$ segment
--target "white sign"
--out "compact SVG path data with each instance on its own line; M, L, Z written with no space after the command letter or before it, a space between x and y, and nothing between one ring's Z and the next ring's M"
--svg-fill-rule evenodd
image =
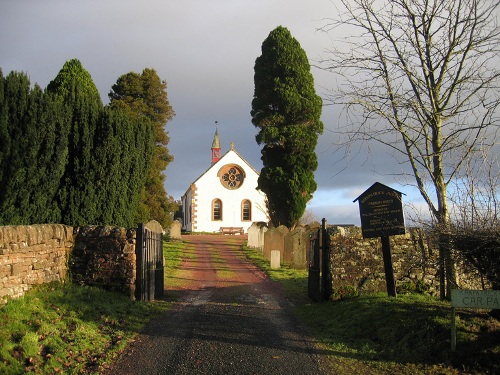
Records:
M470 308L493 309L500 309L500 290L461 290L451 289L451 307Z

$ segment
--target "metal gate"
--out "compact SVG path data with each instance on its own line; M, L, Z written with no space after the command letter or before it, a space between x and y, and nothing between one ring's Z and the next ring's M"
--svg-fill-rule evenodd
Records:
M311 300L318 302L326 301L330 298L332 289L331 282L329 247L329 243L326 228L326 220L322 218L322 226L316 231L311 234L310 239L310 250L308 276L308 295Z
M162 228L158 222L152 220L146 224L140 223L137 228L136 247L136 290L135 295L137 300L144 301L150 301L163 296L164 290L164 266Z

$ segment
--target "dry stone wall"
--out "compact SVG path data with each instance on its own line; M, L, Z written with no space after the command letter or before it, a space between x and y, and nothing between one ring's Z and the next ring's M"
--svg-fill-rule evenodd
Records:
M56 224L48 224L46 225L14 226L0 226L0 303L4 303L10 298L16 298L22 295L34 285L66 280L68 269L67 258L74 243L73 228L68 226Z
M330 267L333 292L344 289L355 290L360 293L386 292L386 284L381 242L380 238L364 239L362 235L361 228L352 226L346 227L333 227L328 227L330 258ZM391 252L395 279L398 291L412 291L438 294L439 289L438 252L437 241L432 235L417 228L410 228L405 235L390 236ZM305 227L299 227L289 232L283 228L269 229L262 227L256 229L256 233L251 232L252 236L260 236L257 231L261 231L265 238L263 252L265 258L269 260L272 250L281 250L281 263L297 269L303 269L308 267L311 254L311 234L315 233L320 226L317 222ZM481 289L485 288L485 283L478 271L455 253L458 287L465 289Z
M121 292L134 298L136 275L136 257L135 253L136 233L135 229L103 226L89 226L78 228L57 224L45 225L15 226L0 226L0 304L4 303L10 298L20 297L34 285L71 280L78 283L97 286L107 289Z
M345 287L351 287L361 293L382 291L386 291L385 277L381 243L380 238L366 239L362 237L361 228L357 227L341 228L335 227L330 229L330 249L332 284L333 290ZM426 233L418 228L407 228L406 235L391 236L390 241L393 266L397 289L401 291L416 291L437 295L439 291L439 256L437 240L432 233ZM457 279L458 287L464 289L481 289L488 287L478 271L455 252Z
M87 285L91 285L123 293L133 298L135 293L136 269L136 255L135 251L136 237L136 230L109 226L87 226L76 229L75 245L71 253L69 264L72 281Z
M329 228L330 236L330 252L332 283L333 291L346 287L354 288L361 293L386 291L386 285L381 243L380 238L364 239L360 228L356 227L341 228L340 227ZM397 287L401 288L412 289L416 287L434 294L438 289L438 259L436 253L425 238L420 230L408 230L408 234L390 237L391 250L394 273Z

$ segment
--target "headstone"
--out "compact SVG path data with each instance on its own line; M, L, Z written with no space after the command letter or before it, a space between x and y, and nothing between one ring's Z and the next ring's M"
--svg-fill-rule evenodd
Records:
M288 265L295 269L303 269L307 268L307 252L306 245L309 240L309 233L306 233L306 230L304 226L298 226L286 236L285 235L284 244L283 264Z
M272 269L276 269L280 268L280 251L278 250L272 250L271 253L271 267Z
M181 239L181 224L178 220L174 220L171 224L170 229L170 238L173 239Z
M272 250L279 250L283 255L284 249L284 238L289 233L288 229L284 226L280 226L277 228L272 228L265 232L264 237L264 246L263 255L266 260L270 260Z
M253 222L251 226L248 229L248 238L247 243L249 247L262 250L264 247L264 234L267 229L267 224L263 222Z

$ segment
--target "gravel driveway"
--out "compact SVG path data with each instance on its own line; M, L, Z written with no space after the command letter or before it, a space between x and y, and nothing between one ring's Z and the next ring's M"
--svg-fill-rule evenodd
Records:
M323 354L313 348L312 341L288 312L290 306L284 298L280 285L272 282L252 264L245 260L240 248L246 236L195 235L182 237L187 242L186 255L180 271L170 283L181 286L173 288L167 279L166 288L182 290L182 296L172 309L150 323L109 370L105 374L302 374L328 374L323 365Z

